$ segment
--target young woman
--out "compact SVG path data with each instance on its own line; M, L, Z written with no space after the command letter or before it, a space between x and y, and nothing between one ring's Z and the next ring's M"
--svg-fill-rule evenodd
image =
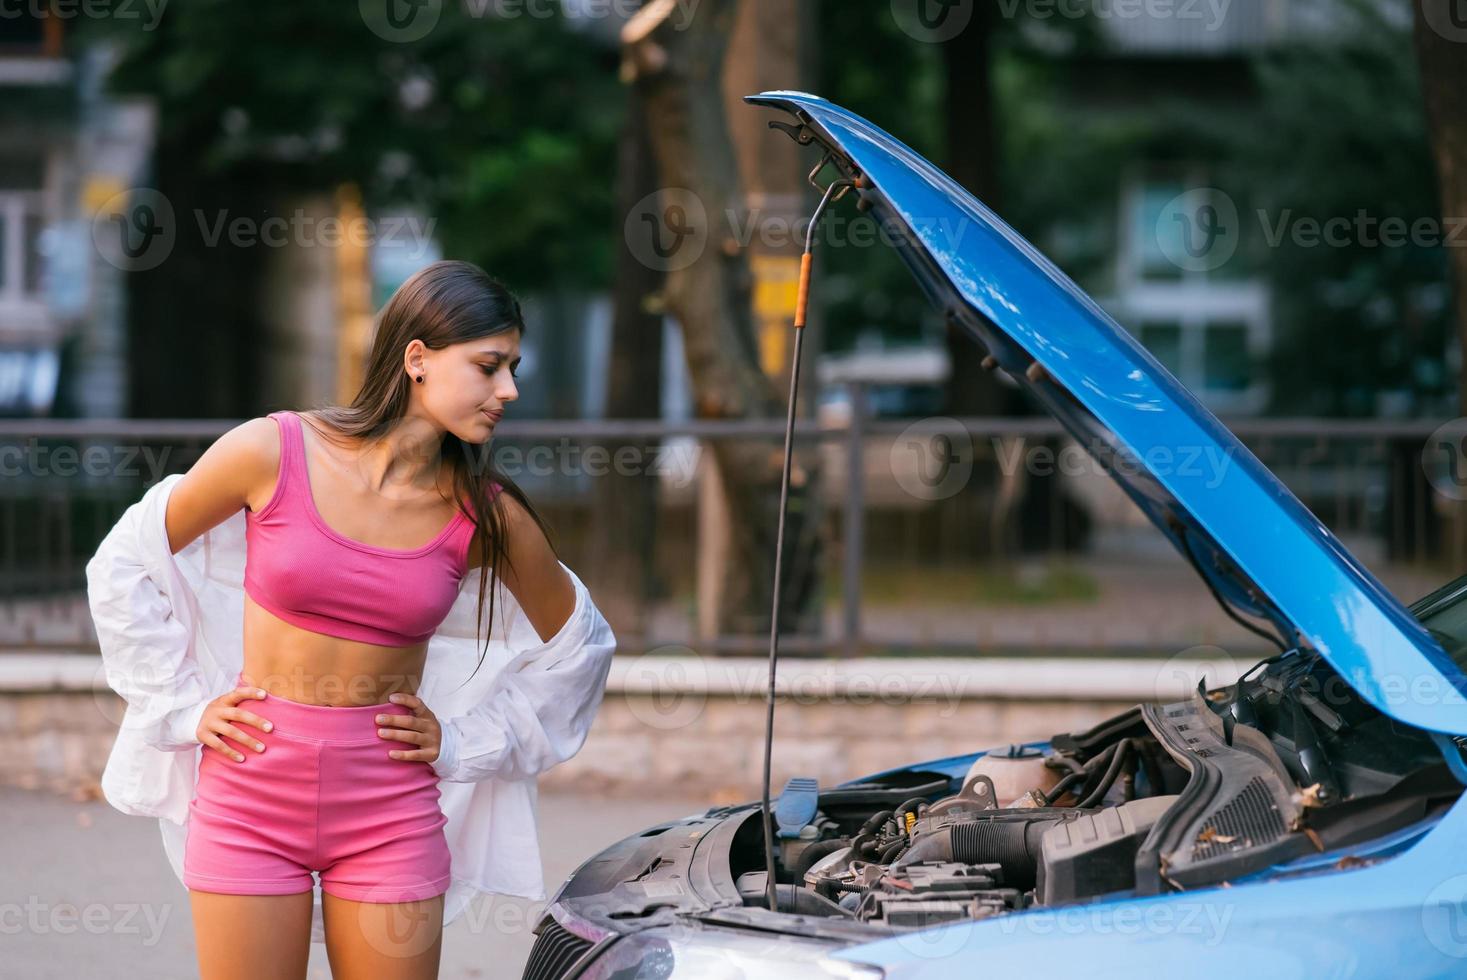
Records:
M554 636L576 608L576 590L548 541L545 525L512 480L493 477L483 447L517 391L515 376L524 326L518 303L500 284L470 263L445 260L423 269L403 284L382 310L363 388L349 406L255 418L220 436L175 486L165 506L168 546L174 553L244 508L248 546L244 572L243 665L233 690L206 703L194 734L202 747L183 863L192 909L202 977L305 977L313 900L312 871L320 872L325 936L333 977L378 980L437 976L449 862L435 765L446 748L442 722L417 695L429 639L449 609L468 569L487 566L505 584L541 638ZM484 610L486 574L478 592Z

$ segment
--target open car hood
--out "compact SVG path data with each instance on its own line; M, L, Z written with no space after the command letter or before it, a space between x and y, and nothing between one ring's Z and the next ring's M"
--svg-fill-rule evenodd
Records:
M884 227L901 228L907 236L897 249L935 304L986 348L1002 370L1049 409L1217 591L1236 608L1274 630L1288 646L1315 650L1374 707L1401 721L1431 731L1467 735L1467 678L1426 630L1247 448L1122 327L1052 262L956 182L894 137L864 119L824 99L801 92L774 91L746 97L746 102L787 110L804 126L798 137L812 137L846 176L862 175L868 185L861 192Z

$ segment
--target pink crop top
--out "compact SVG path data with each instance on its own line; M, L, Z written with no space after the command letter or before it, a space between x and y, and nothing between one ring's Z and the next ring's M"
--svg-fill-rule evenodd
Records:
M280 429L281 457L274 496L257 512L246 511L246 541L245 592L258 604L288 623L319 633L386 646L411 646L428 639L443 621L455 599L467 569L468 549L476 526L462 508L429 543L415 549L394 549L369 545L341 535L328 526L315 506L307 470L301 418L292 411L269 413Z

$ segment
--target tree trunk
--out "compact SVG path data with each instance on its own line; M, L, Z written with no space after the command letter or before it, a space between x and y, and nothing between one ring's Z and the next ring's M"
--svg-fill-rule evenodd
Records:
M662 592L656 575L658 477L652 465L657 447L646 440L624 443L611 441L607 447L608 458L615 461L625 445L640 464L625 474L613 465L592 500L593 518L588 563L603 613L618 635L646 636L648 601ZM659 420L661 413L662 316L660 310L663 273L638 260L619 222L614 237L619 244L613 290L612 339L608 369L607 418ZM627 115L619 140L616 182L617 213L624 215L657 187L656 170L646 128L641 85L627 87Z
M981 3L974 9L972 23L942 46L947 91L944 112L948 174L992 209L999 208L998 152L992 86L991 40L997 11L991 4ZM1016 393L979 367L985 354L971 335L950 322L945 333L953 371L946 395L947 412L954 415L1003 415L1015 412Z
M1415 0L1414 37L1427 120L1438 177L1441 211L1449 223L1467 216L1467 24L1454 11L1455 0ZM1454 303L1457 334L1462 355L1459 367L1459 414L1467 416L1467 248L1446 248L1454 286ZM1467 552L1467 502L1458 502L1454 509L1452 561L1459 566Z
M744 200L721 90L723 62L738 6L737 0L703 0L687 20L672 0L653 0L623 30L625 72L645 86L647 122L662 191L661 201L629 217L628 229L642 220L658 238L658 248L642 258L667 270L666 305L680 323L698 418L784 418L784 396L762 371L753 325L749 260L733 234L743 224ZM718 610L722 633L768 632L783 445L761 441L724 439L709 442L726 491L733 546ZM806 630L820 618L810 572L818 563L802 559L819 546L819 526L803 520L811 473L797 455L792 464L785 569L801 571L785 577L780 609L782 631Z

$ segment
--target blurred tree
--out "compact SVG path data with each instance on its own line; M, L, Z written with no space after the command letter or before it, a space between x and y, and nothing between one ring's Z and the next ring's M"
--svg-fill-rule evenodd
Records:
M1451 0L1415 0L1413 22L1415 47L1422 80L1422 90L1433 148L1440 208L1449 236L1450 272L1455 285L1454 324L1458 340L1457 415L1467 415L1467 224L1467 126L1467 25L1462 18L1460 5ZM1459 567L1467 550L1467 501L1451 501L1450 557Z
M597 287L610 283L611 175L623 103L615 81L616 54L568 27L555 4L511 17L494 4L431 3L412 8L426 30L369 19L370 4L260 4L236 0L174 0L151 32L118 18L86 18L86 38L105 37L121 46L121 57L110 83L114 89L148 94L158 102L161 155L184 154L195 172L222 182L244 174L255 187L327 190L346 180L361 185L369 212L389 204L416 204L430 219L447 254L477 262L519 291L562 285Z
M1274 413L1366 417L1386 411L1434 415L1449 401L1454 380L1445 369L1444 355L1451 332L1446 257L1439 234L1417 235L1413 227L1440 231L1420 82L1403 5L1345 0L1334 6L1331 32L1306 36L1258 55L1253 73L1259 91L1255 110L1223 129L1235 168L1228 179L1235 198L1253 205L1242 214L1246 246L1233 261L1253 266L1271 285L1276 328L1268 363ZM1298 139L1259 139L1259 133L1298 134ZM1383 396L1397 403L1386 409Z
M664 197L637 215L653 228L647 260L666 269L665 304L680 322L695 402L694 415L703 419L784 419L784 397L761 368L751 306L751 277L747 256L725 223L725 216L743 214L745 201L724 106L722 67L738 7L738 0L704 0L689 14L671 0L654 0L623 31L625 77L637 80ZM761 440L725 439L709 443L726 500L731 548L725 561L715 631L736 634L769 631L773 581L769 571L777 537L783 452ZM779 597L782 631L806 631L819 622L817 591L791 576ZM816 486L808 468L797 459L792 463L789 508L795 514L808 509L801 498ZM818 527L797 522L787 530L789 552L800 553L819 546ZM798 560L796 553L787 566L815 574L818 562Z
M1456 227L1467 220L1467 29L1455 0L1415 0L1414 38L1421 75L1426 114L1433 144L1441 214L1454 226L1448 232L1456 232L1450 255L1455 286L1455 326L1459 340L1459 357L1457 385L1458 413L1467 416L1467 228Z
M1113 177L1099 189L1089 160L1060 150L1049 156L1031 154L1041 141L1029 135L1035 125L1048 125L1058 137L1069 124L1055 111L1056 77L1064 74L1067 64L1053 54L1087 51L1096 43L1087 3L1073 7L1076 17L1046 16L1038 6L983 3L931 8L938 18L918 18L916 3L899 3L875 17L853 17L848 3L821 0L822 43L819 91L872 120L932 161L1017 229L1037 241L1055 225L1114 195ZM893 248L878 247L827 249L819 301L824 302L830 348L850 348L863 333L902 343L943 343L952 369L943 397L943 412L960 416L1018 416L1035 412L1035 404L979 367L984 353L968 333L947 323L928 304ZM937 545L962 557L1002 552L1009 543L1037 549L1079 546L1085 536L1085 516L1059 491L1055 478L1007 474L1016 484L996 493L997 466L983 465L942 520L954 530ZM980 458L989 457L987 444L974 447Z
M612 290L612 327L606 413L609 418L659 420L662 416L663 317L662 272L640 258L629 236L649 232L644 225L625 226L625 216L657 188L657 171L641 103L640 82L626 88L627 109L619 142L616 176L616 217L609 228L616 250L614 284ZM636 638L648 634L650 602L661 597L665 589L657 574L659 481L651 465L626 474L613 467L602 478L607 490L593 495L588 562L605 616L617 634ZM605 449L612 460L627 446L637 453L650 453L654 448L645 439L632 443L611 439Z

